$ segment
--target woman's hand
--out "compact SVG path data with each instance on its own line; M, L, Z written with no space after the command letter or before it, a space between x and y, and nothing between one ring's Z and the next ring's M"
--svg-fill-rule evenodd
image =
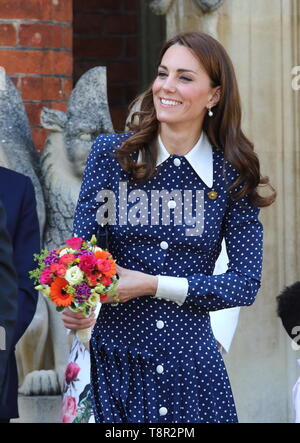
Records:
M83 314L74 312L73 311L69 309L65 309L62 313L62 319L65 327L72 330L79 330L89 328L89 327L93 327L96 321L94 312L91 313L90 317L86 318Z
M119 281L116 290L119 295L119 302L123 303L140 296L149 295L155 295L157 288L157 277L141 272L137 271L129 270L117 265L117 273L119 276ZM116 301L112 295L107 295L102 301L102 303L116 303Z

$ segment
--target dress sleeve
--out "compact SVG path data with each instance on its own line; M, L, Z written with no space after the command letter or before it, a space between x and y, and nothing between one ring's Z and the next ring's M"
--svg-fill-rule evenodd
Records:
M223 230L229 260L227 272L219 275L212 275L196 274L187 277L189 287L185 303L192 303L204 309L211 311L238 306L246 306L252 304L260 286L262 263L262 244L263 228L261 223L258 218L259 213L259 209L251 204L248 196L236 201L230 200L229 206L224 219Z
M96 235L99 227L96 219L97 213L100 203L96 201L97 196L100 191L109 188L109 162L111 159L108 147L109 142L107 136L103 135L100 135L93 144L91 151L88 157L86 167L83 175L83 179L75 212L73 227L73 233L86 240L90 240L93 234Z

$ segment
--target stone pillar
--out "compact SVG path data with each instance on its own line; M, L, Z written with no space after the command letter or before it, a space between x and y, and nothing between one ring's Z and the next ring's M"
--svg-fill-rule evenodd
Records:
M0 65L4 68L16 85L21 93L31 125L33 138L37 149L41 149L45 141L46 131L40 126L40 112L43 106L51 107L65 111L68 98L72 89L72 0L1 0L0 5Z
M269 176L278 193L277 201L272 207L262 210L261 217L265 229L264 252L264 264L262 286L256 301L252 307L243 309L234 342L226 361L241 422L291 422L294 418L291 395L292 387L299 375L296 363L300 353L292 350L291 344L276 314L276 297L284 286L299 280L300 260L299 256L300 244L300 207L299 191L300 187L300 133L299 129L300 113L299 104L300 92L292 89L292 68L300 63L299 49L300 5L299 0L225 0L220 8L211 13L203 13L197 0L173 0L165 2L167 16L168 36L173 35L180 31L199 30L211 33L225 46L234 63L240 88L243 110L243 128L248 136L254 143L260 158L262 173Z

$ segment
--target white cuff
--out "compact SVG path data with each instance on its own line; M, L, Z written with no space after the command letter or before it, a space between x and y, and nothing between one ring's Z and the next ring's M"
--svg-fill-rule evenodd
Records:
M158 282L157 289L156 293L154 297L160 299L164 299L168 301L172 301L176 303L181 306L184 302L187 296L188 292L188 280L185 278L165 276L158 275Z

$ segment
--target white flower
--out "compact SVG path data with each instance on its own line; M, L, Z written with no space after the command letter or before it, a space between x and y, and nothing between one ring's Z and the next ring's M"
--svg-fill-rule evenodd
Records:
M83 280L84 274L79 268L78 266L73 266L67 270L65 275L64 278L68 281L70 285L77 285L81 284Z
M76 250L75 250L71 248L64 248L59 254L60 258L61 257L66 254L72 254L76 253Z

